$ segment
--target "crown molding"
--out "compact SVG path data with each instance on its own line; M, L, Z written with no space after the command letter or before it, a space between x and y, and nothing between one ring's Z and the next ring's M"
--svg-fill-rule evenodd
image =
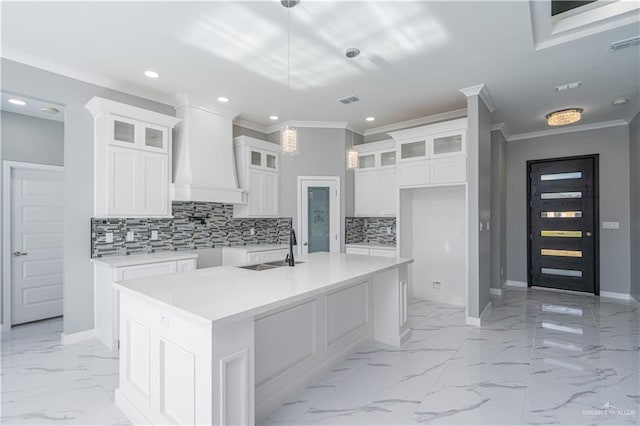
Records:
M405 129L410 127L414 127L459 118L466 117L467 113L467 108L461 109L433 115L387 125L365 130L363 134L365 136L399 130Z
M63 76L83 82L153 101L174 107L174 99L171 95L137 86L132 84L111 80L94 74L74 69L15 51L14 49L3 47L1 57L8 60Z
M480 84L464 88L458 90L467 97L478 95L483 101L489 110L490 113L493 113L496 109L495 103L485 83Z
M491 125L491 131L499 131L503 134L504 139L508 141L511 137L512 135L506 123L502 122L500 123L496 123Z
M303 128L319 128L342 129L347 129L348 122L322 121L297 121L293 120L291 121L287 121L267 127L268 133L272 133L280 130L284 126L288 124L290 127Z
M206 100L182 93L179 93L174 98L174 108L177 110L186 106L198 109L228 118L233 119L239 115L239 112L233 111Z
M262 133L267 134L269 134L269 127L262 125L249 121L242 119L238 118L233 121L234 125L252 130Z
M570 127L551 129L541 131L526 133L512 135L507 139L509 142L553 135L563 134L584 131L606 128L613 127L624 126L629 124L626 120L620 119L608 121L588 124L587 124Z

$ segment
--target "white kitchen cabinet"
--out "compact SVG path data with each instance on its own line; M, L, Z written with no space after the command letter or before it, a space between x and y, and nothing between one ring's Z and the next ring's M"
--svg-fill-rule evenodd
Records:
M357 244L345 244L345 250L346 254L350 254L370 256L381 257L396 257L396 248L393 246L381 246L377 245Z
M396 210L396 147L393 141L378 142L360 145L355 148L359 153L358 168L355 172L355 215L360 217L375 216L395 216Z
M247 263L258 263L285 260L289 250L287 246L279 245L268 245L253 245L233 247L225 247L223 250L223 265L235 265Z
M245 136L241 136L234 139L234 149L237 175L239 185L243 192L243 204L234 204L234 217L278 217L279 213L279 146L268 142Z
M94 96L85 106L94 115L94 217L170 217L169 187L171 179L171 130L180 119Z
M397 169L397 186L402 187L418 187L466 182L467 174L466 169L467 165L466 158L467 151L466 132L467 120L464 118L390 133L397 142L397 155L399 159Z
M195 270L197 254L164 252L160 253L126 256L120 256L91 259L94 266L94 322L96 338L111 349L117 347L119 336L118 320L119 308L119 294L113 289L112 282L171 274L178 272L189 272Z

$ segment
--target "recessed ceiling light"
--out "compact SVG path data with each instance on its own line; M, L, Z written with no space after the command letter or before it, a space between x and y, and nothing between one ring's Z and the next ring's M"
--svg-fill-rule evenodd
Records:
M148 70L144 72L144 75L149 78L154 79L160 78L158 77L160 76L157 72L150 70Z
M560 126L574 123L580 120L583 110L582 108L571 108L552 112L546 115L547 121L549 126Z
M272 115L268 118L271 120L275 121L279 119L279 117L275 115Z
M375 117L368 117L367 116L366 121L371 122L375 121Z
M8 100L9 103L20 106L24 106L28 104L25 101L18 99L13 98Z
M620 98L615 100L611 103L615 106L621 106L628 103L629 101L629 99L625 98Z
M229 98L222 96L221 96L217 98L218 102L222 103L226 103L229 102Z
M40 110L41 112L49 114L55 114L59 113L59 109L58 109L54 107L44 107L40 108Z

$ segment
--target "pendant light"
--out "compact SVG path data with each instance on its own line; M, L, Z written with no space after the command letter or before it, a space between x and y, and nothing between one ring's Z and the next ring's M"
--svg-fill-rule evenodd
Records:
M299 2L299 0L281 0L281 4L287 9L287 95L288 111L289 117L287 123L281 128L281 149L283 154L294 155L298 153L298 133L296 128L290 126L291 118L291 100L290 77L290 9L296 6Z
M353 148L354 144L354 129L351 129L351 147L347 150L346 155L347 169L352 170L358 168L358 161L359 159L358 152ZM359 49L355 47L347 48L345 55L347 58L352 60L351 64L352 81L353 87L355 90L355 64L353 61L360 53ZM355 110L352 115L352 123L355 122Z

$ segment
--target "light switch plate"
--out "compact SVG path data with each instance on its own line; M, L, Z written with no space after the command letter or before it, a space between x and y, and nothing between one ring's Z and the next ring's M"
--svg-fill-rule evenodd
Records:
M158 240L158 231L156 230L152 230L151 233L151 240Z
M604 222L603 220L602 225L602 229L620 229L620 222Z
M108 243L113 243L114 239L113 234L112 232L107 232L105 235L105 242Z
M126 235L126 241L129 242L133 241L134 239L134 232L132 231L128 231Z

